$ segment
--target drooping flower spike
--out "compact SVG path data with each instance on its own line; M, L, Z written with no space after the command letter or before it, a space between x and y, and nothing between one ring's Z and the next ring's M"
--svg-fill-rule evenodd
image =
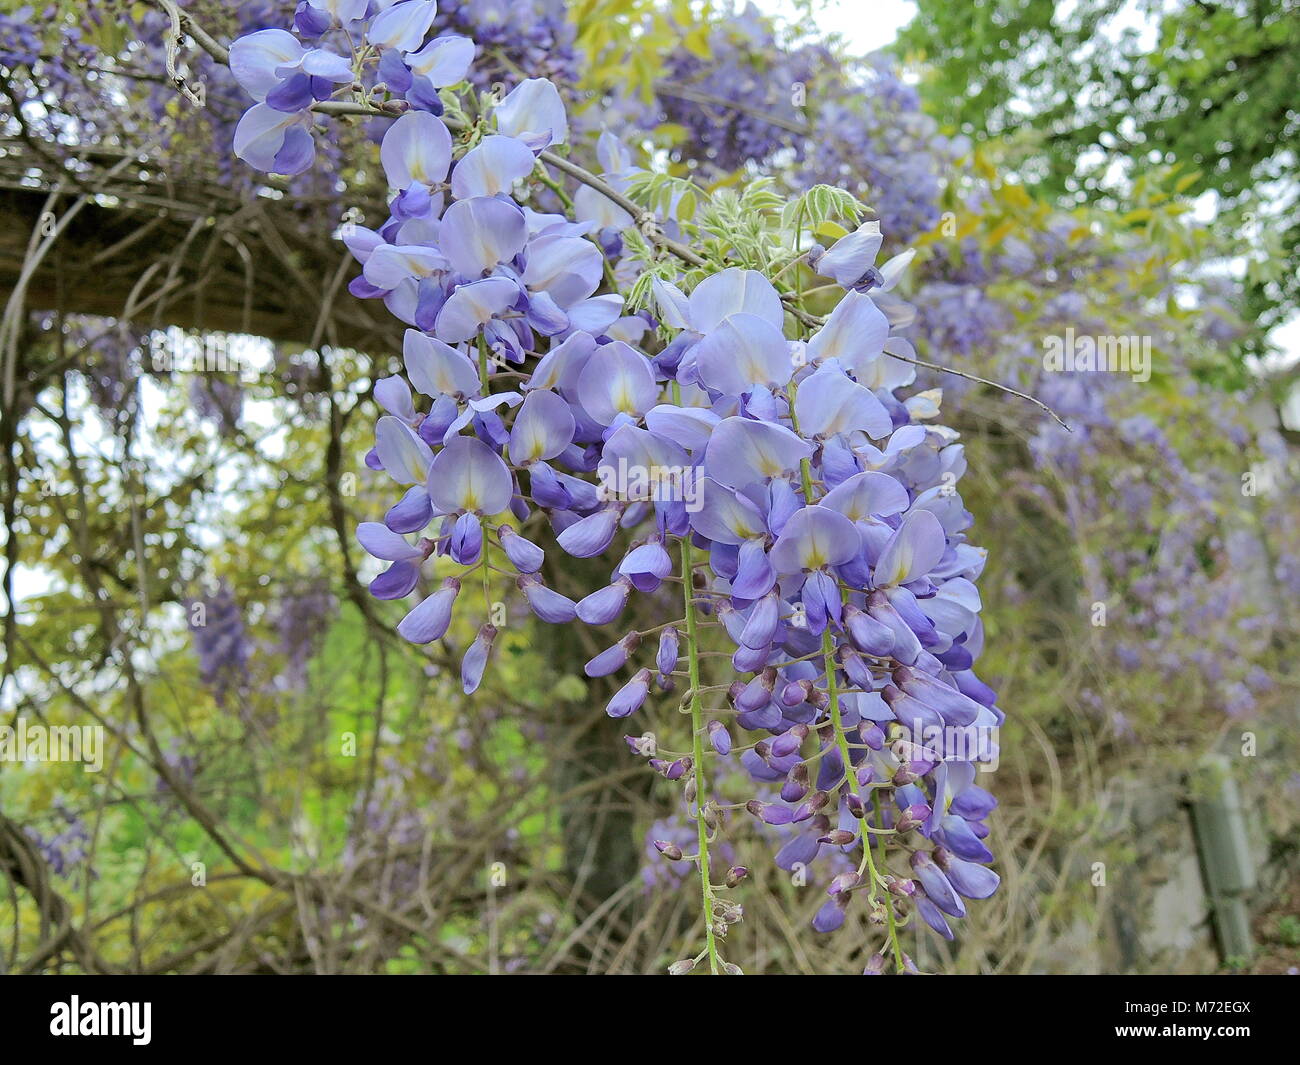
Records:
M630 670L604 708L611 718L634 718L684 679L690 753L666 758L632 745L663 778L684 785L688 814L705 828L692 860L700 872L710 966L722 971L719 940L740 912L710 872L708 848L736 809L767 827L793 833L774 859L825 868L829 899L812 921L820 933L842 928L855 908L881 920L881 954L905 970L898 925L913 911L940 935L998 885L985 839L993 798L973 782L1003 715L973 667L983 641L975 583L985 555L967 542L968 517L953 486L966 468L955 433L935 425L940 396L898 397L913 378L881 303L907 267L908 255L875 265L883 238L873 222L805 256L808 266L844 290L821 325L801 330L773 281L754 269L720 267L690 284L657 271L644 288L654 314L628 314L624 301L644 265L624 256L619 233L634 220L592 183L578 191L573 216L543 213L531 191L540 153L568 143L572 133L561 93L545 78L522 79L468 136L439 117L458 80L472 73L473 42L454 34L426 39L436 6L429 0L400 0L366 19L363 6L330 0L299 20L347 26L368 49L349 58L310 48L282 30L249 34L231 50L237 76L255 101L235 139L242 158L273 173L310 166L312 103L333 93L344 73L381 77L409 108L384 131L378 157L392 194L385 223L346 237L361 270L350 291L382 302L405 325L402 376L378 379L373 392L382 410L368 462L401 489L382 521L362 522L357 540L387 567L370 584L377 599L412 600L396 629L412 643L456 642L465 693L489 679L499 623L466 582L518 595L540 622L617 627L646 610L668 611L661 625L610 634L584 669L593 678ZM609 559L608 577L575 601L549 587L542 574L548 554ZM628 152L607 132L596 150L608 183L624 189L634 169ZM700 695L706 665L729 661L730 672L713 679L731 706L711 711ZM704 659L704 641L730 655Z

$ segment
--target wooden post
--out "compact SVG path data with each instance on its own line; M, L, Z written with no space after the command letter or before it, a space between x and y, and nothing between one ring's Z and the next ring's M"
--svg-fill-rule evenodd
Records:
M1236 965L1248 962L1254 951L1247 898L1257 885L1256 872L1250 850L1241 794L1226 757L1213 754L1205 759L1193 777L1191 812L1207 894L1210 900L1223 961Z

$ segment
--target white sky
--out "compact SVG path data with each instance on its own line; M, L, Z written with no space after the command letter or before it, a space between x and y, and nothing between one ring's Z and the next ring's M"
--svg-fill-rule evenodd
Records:
M816 14L816 25L823 32L836 32L842 34L856 53L865 54L892 43L900 30L914 15L917 6L909 0L824 0L824 7ZM793 18L795 9L790 0L754 0L760 10L789 19Z

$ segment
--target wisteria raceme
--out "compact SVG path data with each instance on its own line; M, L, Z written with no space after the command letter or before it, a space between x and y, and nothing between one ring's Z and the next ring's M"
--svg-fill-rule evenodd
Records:
M52 811L61 824L57 831L42 833L29 826L25 831L55 874L61 876L68 876L75 872L86 859L90 842L89 828L83 816L69 808L61 798L55 798Z
M275 621L278 643L276 649L284 655L285 665L277 681L282 687L292 690L304 690L307 686L309 664L318 651L337 607L335 599L323 582L316 581L299 588L290 589L279 599Z
M921 112L916 92L876 56L860 65L816 47L787 46L751 12L710 33L710 56L676 54L673 79L710 96L712 103L662 96L693 137L682 155L710 160L729 126L729 107L746 120L807 121L817 134L805 137L767 121L767 135L731 161L745 166L794 149L793 178L841 181L873 204L891 241L904 241L932 225L941 205L942 182L959 147L939 136ZM993 251L982 251L971 237L961 238L959 253L935 255L923 262L915 291L923 310L914 327L913 341L942 357L1006 355L984 371L1045 396L1070 417L1076 436L1045 430L1035 436L1035 460L1071 470L1072 520L1084 544L1086 525L1104 515L1111 464L1119 459L1096 449L1107 426L1124 419L1125 388L1091 376L1038 374L1038 345L1044 328L1108 331L1112 326L1095 320L1084 294L1089 278L1125 268L1124 262L1091 253L1095 240L1073 241L1077 221L1059 216L1044 231L1021 230ZM1215 542L1215 574L1193 566L1197 551L1142 552L1139 541L1160 529L1134 530L1132 549L1084 559L1091 572L1084 601L1129 602L1128 588L1159 587L1162 607L1177 598L1179 609L1127 614L1166 677L1200 677L1217 705L1246 709L1260 683L1246 684L1248 665L1238 651L1268 638L1267 599L1242 597L1232 577L1244 556L1239 529L1232 567L1215 533L1222 518L1203 491L1210 469L1168 481L1168 504L1177 511L1180 538ZM185 55L192 79L204 83L213 106L179 109L163 71L165 17L150 9L142 13L134 34L151 45L129 61L158 76L148 82L150 115L163 133L193 121L210 124L219 143L228 143L232 94L240 92L230 72L193 48ZM61 47L43 47L28 18L14 18L7 61L40 99L84 97L88 85L113 86L109 77L90 83L77 75L94 52L79 41L105 19L104 5L91 3L78 24L59 27ZM444 4L432 25L475 36L474 21L492 24L471 74L481 86L493 79L481 75L498 52L517 65L531 41L549 33L567 41L568 30L555 26L553 17L504 19L492 4L471 8ZM226 31L279 28L291 21L292 3L258 1L200 13ZM1249 412L1236 396L1226 400L1199 390L1186 400L1230 413L1231 429L1255 450L1267 444L1269 429L1249 424ZM1205 286L1204 335L1221 344L1236 332L1227 294ZM1042 313L1023 319L1024 291L999 294L1009 278L1058 295L1035 303ZM977 187L951 203L963 221L986 210L988 194ZM338 48L343 28L331 14L328 29L303 30L303 43ZM90 130L106 103L99 97L77 104L77 118ZM1288 533L1276 507L1263 507L1261 516L1274 540ZM1135 646L1131 627L1112 625L1118 659ZM1294 581L1295 568L1287 551L1275 552L1279 580ZM1172 620L1183 613L1206 621L1193 639ZM567 93L579 74L566 60L566 69L551 71ZM322 154L343 151L333 133L315 140ZM118 387L111 371L90 382L105 386L107 401ZM967 167L946 181L964 190L973 184ZM1177 707L1184 694L1165 686L1155 693ZM584 123L619 106L617 100L583 114ZM1257 543L1250 564L1254 572L1269 564ZM369 90L378 81L378 70L364 68L359 75ZM654 116L631 109L617 113L652 125ZM789 89L805 88L806 106L793 107ZM764 75L744 83L751 92L735 92L745 70ZM963 396L966 384L949 378L950 396ZM203 140L185 137L176 142L203 151ZM217 162L228 159L227 152L205 153ZM318 157L311 173L330 171ZM502 71L506 84L521 80Z
M876 300L894 286L910 255L876 265L881 230L870 221L829 249L807 249L808 263L844 293L824 322L790 314L792 296L756 270L720 264L702 276L658 270L648 281L653 315L630 313L597 231L627 227L632 217L575 218L534 209L526 197L542 151L563 147L570 133L565 104L551 80L525 77L486 113L450 128L442 116L458 101L450 89L467 79L475 46L454 34L426 39L436 11L430 0L403 0L366 19L346 3L329 7L367 51L347 57L272 28L239 39L231 48L232 69L256 102L241 121L234 148L251 165L282 174L306 171L314 156L312 102L330 98L355 66L376 58L388 89L403 94L401 113L383 135L379 157L391 191L389 220L344 238L361 267L351 292L379 300L406 326L402 374L377 381L374 395L383 409L367 464L395 482L393 507L357 530L360 545L388 566L370 585L377 599L410 601L397 631L416 644L444 639L454 624L478 630L462 655L462 688L472 694L488 674L499 632L492 613L502 559L517 571L512 583L541 621L615 626L630 598L681 604L655 629L626 631L586 665L589 676L625 675L605 711L633 719L669 678L683 683L693 731L684 752L662 753L628 738L654 771L683 787L695 840L662 840L661 854L697 865L710 970L735 971L718 946L742 910L710 871L724 826L744 811L766 825L806 827L809 861L827 851L828 898L813 924L822 933L838 928L858 896L896 969L908 971L898 924L913 907L940 935L990 883L987 817L996 801L974 782L979 764L994 758L1001 711L973 668L983 644L976 584L986 554L967 539L971 519L954 487L966 469L958 433L933 423L939 396L900 397L915 378L911 366L887 354L891 325ZM553 552L611 562L612 580L576 601L546 586L540 563ZM601 140L606 173L626 171L626 154L610 135ZM731 648L728 673L712 678L704 644ZM748 782L738 794L721 792L727 766L740 766ZM905 874L897 858L905 849L918 855Z
M575 83L580 76L579 62L574 43L574 27L567 17L566 6L561 0L441 0L433 26L436 35L459 34L473 39L478 47L476 60L468 75L470 83L481 90L498 83L511 87L522 79L521 70L529 76L546 78L560 84Z
M1071 421L1072 435L1039 429L1031 438L1031 454L1039 469L1060 471L1056 487L1069 531L1078 537L1082 564L1081 611L1106 603L1110 620L1096 632L1099 647L1114 664L1110 676L1158 674L1164 681L1146 697L1154 712L1186 711L1187 684L1195 684L1211 712L1238 716L1252 712L1272 681L1253 664L1287 620L1262 589L1272 582L1285 587L1291 535L1283 508L1265 501L1243 513L1228 504L1242 498L1240 472L1232 461L1208 461L1203 447L1193 460L1169 431L1140 410L1141 392L1127 376L1083 371L1060 373L1043 368L1042 335L1109 335L1115 328L1082 292L1085 278L1123 271L1114 253L1066 238L1072 223L1056 218L1041 232L1015 241L987 267L1001 275L1023 277L1039 291L1051 290L1053 278L1062 289L1039 303L1033 321L1013 331L998 323L1012 308L988 292L983 277L959 277L951 282L928 282L917 291L931 311L917 320L922 343L936 351L970 346L1003 354L991 369L1003 378L1042 397ZM1248 396L1226 394L1189 378L1177 385L1180 404L1209 411L1234 446L1268 456L1277 434L1267 423L1260 423ZM1131 724L1091 686L1082 694L1089 708L1124 734ZM1129 518L1122 543L1094 533L1117 504ZM1216 337L1230 324L1224 302L1210 285L1212 315L1206 327ZM1169 328L1155 315L1130 327L1134 333L1163 339ZM1047 486L1034 485L1034 495L1049 501ZM951 391L961 396L968 386L958 380ZM1171 287L1158 302L1174 299Z
M0 11L0 67L12 85L26 82L28 101L42 105L60 103L72 113L80 113L86 130L95 133L107 117L81 75L81 68L92 65L99 53L87 39L91 23L88 12L78 24L62 24L57 8L25 5L10 13ZM31 106L24 114L31 132L65 132L56 128L58 109L52 106ZM43 39L43 26L59 25L59 48L50 51Z
M141 336L124 323L100 319L89 319L72 322L73 342L87 352L87 380L93 400L103 416L111 421L122 417L128 398L135 388L138 371L136 367L141 343Z
M807 90L815 106L815 134L807 138L796 172L800 180L829 182L844 187L872 205L890 239L906 244L932 229L941 218L940 199L944 175L970 147L962 138L950 139L940 134L933 120L922 111L916 88L906 84L888 60L877 55L861 63L825 63L818 68L818 80Z
M185 600L187 622L199 661L200 675L204 683L211 687L218 705L224 705L232 691L237 695L247 683L252 646L245 625L242 611L229 584L222 580L212 593Z
M717 23L709 31L706 57L684 49L671 53L659 99L668 120L684 127L691 141L686 156L720 172L734 171L749 161L762 162L784 148L796 147L799 138L789 131L804 119L794 97L796 86L806 86L818 61L825 57L818 51L789 52L778 47L771 26L750 3L733 17Z
M1036 226L1022 225L987 251L972 238L941 231L940 252L922 261L913 289L919 310L905 335L935 361L956 360L1041 397L1070 421L1072 435L1046 424L1034 432L1032 458L1039 470L1059 470L1063 508L1086 570L1080 591L1081 616L1103 601L1114 613L1095 639L1118 673L1149 673L1153 664L1164 681L1143 697L1170 712L1184 709L1192 679L1199 699L1234 716L1251 712L1270 682L1252 663L1287 621L1259 589L1273 583L1292 588L1297 568L1289 562L1291 533L1284 509L1266 501L1241 514L1238 471L1230 464L1189 461L1186 450L1147 417L1141 434L1131 414L1144 394L1123 377L1085 372L1045 372L1042 357L1044 335L1114 335L1116 308L1130 317L1124 332L1156 338L1187 371L1198 333L1218 347L1240 334L1229 285L1212 274L1175 277L1117 296L1098 277L1144 277L1153 272L1149 240L1109 246L1079 217L1057 212ZM859 63L799 44L786 45L751 9L742 18L712 31L710 55L675 58L675 79L714 98L693 111L661 88L666 111L690 133L684 154L721 169L751 166L794 153L787 181L838 183L871 203L889 240L906 243L941 225L957 230L990 210L990 191L966 161L969 144L940 135L915 92L880 55ZM1259 421L1250 397L1196 384L1189 373L1177 390L1182 408L1203 410L1235 440L1278 470L1275 426ZM1136 518L1121 546L1114 543L1111 518L1118 483L1125 512ZM1171 322L1163 308L1189 299L1199 304L1199 329ZM1116 713L1109 700L1090 688L1084 696L1100 717ZM947 377L949 398L967 396L973 385ZM792 112L787 91L803 88L806 105ZM807 122L809 135L794 134L786 125L792 118ZM1046 500L1051 490L1038 477L1030 491ZM736 128L765 133L738 138Z
M945 138L922 110L917 90L903 81L887 59L879 55L863 60L843 56L821 44L783 44L769 21L750 3L734 17L720 22L710 31L706 56L681 49L669 55L667 76L657 89L665 117L686 130L686 141L679 150L683 160L704 168L710 176L723 176L749 165L775 162L802 184L828 183L844 188L870 204L891 239L903 245L932 228L939 219L943 171L968 150L965 140Z

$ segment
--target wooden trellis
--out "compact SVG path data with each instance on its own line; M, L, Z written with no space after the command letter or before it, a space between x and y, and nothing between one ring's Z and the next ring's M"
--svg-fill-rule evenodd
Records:
M189 329L249 333L306 347L326 342L377 352L400 342L400 324L380 308L350 296L346 286L358 269L341 243L320 232L321 204L284 197L242 196L214 182L176 181L147 162L130 161L119 150L78 151L77 166L63 165L39 146L0 137L0 307L8 306L26 266L37 260L21 295L22 312L57 311L125 319L145 328L176 326Z

